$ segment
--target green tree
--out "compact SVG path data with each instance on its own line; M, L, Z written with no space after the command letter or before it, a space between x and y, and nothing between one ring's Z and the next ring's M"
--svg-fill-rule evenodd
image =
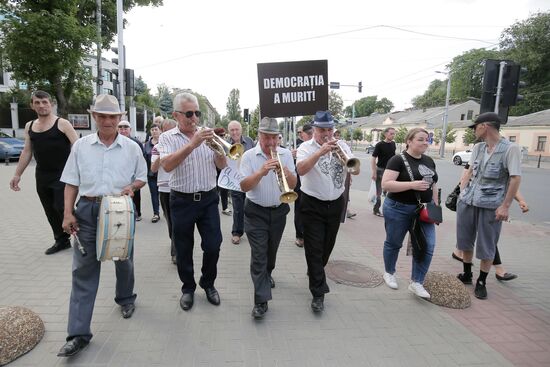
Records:
M376 111L374 111L382 114L387 113L388 113L394 108L394 104L390 100L385 97L384 96L381 100L377 101L376 106Z
M449 124L448 127L446 134L446 140L445 138L446 143L451 143L455 142L457 133L455 129L453 128L452 124ZM442 134L442 128L438 128L434 130L434 133L433 138L435 143L438 144L441 142Z
M313 121L314 117L313 115L308 115L306 116L302 116L302 118L301 119L297 121L296 125L297 127L302 126L305 124L309 124Z
M363 140L363 133L361 129L359 128L357 128L353 130L352 136L353 140L357 141L362 140Z
M420 109L429 108L437 106L441 106L445 105L446 91L446 86L447 82L438 79L434 79L430 84L424 94L417 96L412 99L412 103L414 107Z
M90 88L89 73L84 69L83 60L91 51L96 38L95 2L74 0L29 1L14 0L0 0L0 14L5 18L0 24L0 43L7 71L11 71L15 80L26 83L31 89L40 88L50 92L56 97L59 114L63 116L67 114L69 101L75 90ZM103 1L102 26L102 45L107 46L111 44L116 33L116 4L114 0ZM127 12L135 6L161 5L163 0L130 0L124 2L124 11Z
M408 129L404 126L400 126L397 130L396 132L395 139L394 139L396 143L401 143L399 144L405 143L405 139L408 132Z
M517 22L505 29L501 35L500 44L501 49L506 58L515 61L528 69L527 74L520 79L527 82L527 87L519 93L524 95L525 99L516 106L511 109L510 113L516 115L522 115L548 109L550 109L550 12L536 13L524 21Z
M226 105L227 114L225 115L228 122L234 120L238 121L242 121L242 118L240 104L240 93L239 89L231 89Z
M135 100L136 104L152 110L156 112L160 110L158 101L151 93L150 89L140 75L135 82Z
M258 139L257 138L257 134L259 125L260 117L259 119L260 113L260 105L258 104L255 109L250 112L250 126L249 131L250 137L254 140Z
M328 101L329 111L331 112L335 119L340 120L343 116L343 100L341 96L337 93L335 91L331 90L329 94L329 103Z
M382 113L386 113L390 111L394 106L392 102L385 97L380 100L379 101L377 96L368 96L358 100L354 102L355 108L355 117L360 117L369 116L375 112ZM344 111L346 117L352 117L352 106L347 106Z
M371 133L366 134L364 136L364 140L365 140L370 143L371 142L373 141L373 134Z
M474 129L468 128L465 131L465 132L462 139L464 144L467 145L474 144L477 138L476 137L474 131Z
M161 112L165 115L172 113L173 109L173 97L170 90L166 84L162 84L157 87L157 91L158 105Z

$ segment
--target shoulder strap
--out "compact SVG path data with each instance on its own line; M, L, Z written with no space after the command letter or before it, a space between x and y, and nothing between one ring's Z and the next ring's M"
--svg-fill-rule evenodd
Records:
M400 155L405 165L410 178L411 182L414 181L414 177L412 171L412 170L408 161L404 154L404 152L401 152ZM418 202L421 203L421 199L419 193L415 190L413 190L417 199Z
M31 122L29 126L29 132L32 131L32 127L33 125L36 120L31 120Z

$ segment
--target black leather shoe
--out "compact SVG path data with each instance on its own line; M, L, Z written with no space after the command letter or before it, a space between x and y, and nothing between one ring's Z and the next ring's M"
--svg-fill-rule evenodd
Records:
M275 282L272 276L270 274L269 276L270 286L271 288L275 288Z
M90 342L85 339L77 336L67 342L59 351L57 355L59 357L68 357L76 355L78 353L88 345L89 343Z
M45 251L45 254L48 255L53 254L60 251L70 248L71 248L71 245L69 241L68 241L60 243L58 242L57 242Z
M211 304L216 305L220 305L220 299L218 291L214 288L216 287L211 287L205 289L207 299Z
M180 305L183 310L187 311L191 309L193 305L194 301L194 293L183 293L180 299Z
M257 320L262 319L263 319L268 309L268 305L267 302L263 302L265 303L256 303L252 311L252 317Z
M487 293L486 286L484 282L477 281L476 284L474 294L476 298L481 299L486 299L487 297Z
M497 274L495 275L497 280L502 281L509 281L517 278L517 275L512 273L506 273L501 276Z
M320 296L322 297L313 297L311 304L311 309L312 307L313 312L322 312L324 309L324 296Z
M468 273L461 273L457 275L457 278L464 284L472 284L472 276L473 276L472 272Z
M133 314L135 310L135 304L133 303L129 304L123 305L121 307L121 313L124 319L125 318L130 318Z

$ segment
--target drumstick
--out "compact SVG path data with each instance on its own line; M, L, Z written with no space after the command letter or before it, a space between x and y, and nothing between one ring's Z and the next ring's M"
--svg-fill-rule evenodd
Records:
M81 252L82 256L86 256L87 255L87 251L86 250L79 240L77 233L74 229L72 232L72 234L74 238L74 242L80 252Z

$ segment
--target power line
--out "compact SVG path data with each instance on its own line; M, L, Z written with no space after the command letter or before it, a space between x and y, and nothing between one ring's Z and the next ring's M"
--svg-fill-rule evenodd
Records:
M268 47L301 42L337 36L346 34L355 33L380 28L386 28L396 30L401 32L417 34L430 37L479 42L494 45L494 43L486 40L434 34L432 33L420 32L398 27L386 25L373 25L345 31L323 34L291 40L279 41L261 44L238 47L213 50L209 50L192 53L178 57L135 68L140 69L147 68L184 59L197 56L219 53L239 51L258 48Z

